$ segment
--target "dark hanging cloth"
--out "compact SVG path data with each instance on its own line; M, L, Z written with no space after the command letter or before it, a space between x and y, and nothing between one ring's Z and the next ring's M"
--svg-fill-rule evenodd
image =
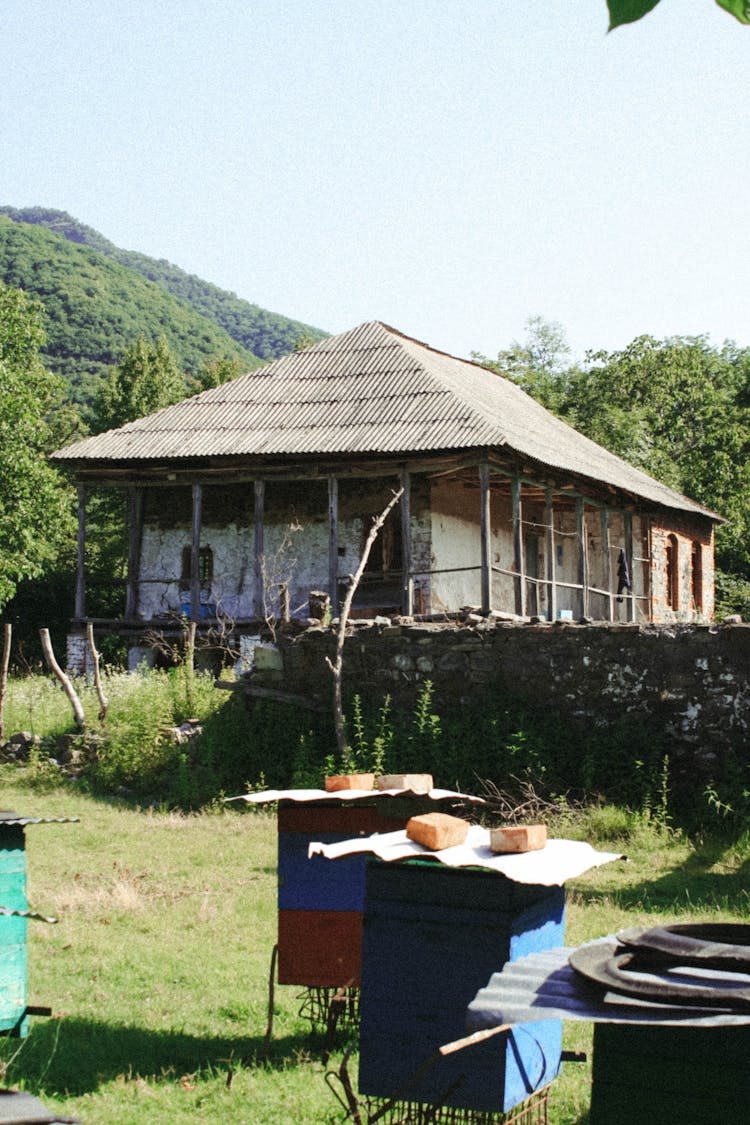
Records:
M618 581L617 594L619 598L622 595L623 591L632 589L632 585L629 573L628 563L624 550L620 548L617 565L617 577Z

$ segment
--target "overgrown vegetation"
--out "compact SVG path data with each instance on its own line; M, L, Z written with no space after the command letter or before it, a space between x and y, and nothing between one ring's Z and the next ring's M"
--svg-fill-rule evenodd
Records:
M680 771L668 740L655 738L651 727L627 717L605 727L563 722L558 714L526 710L510 699L494 698L472 709L438 710L429 681L422 685L411 710L394 708L387 696L377 707L354 695L345 702L348 738L347 761L337 758L333 716L269 700L248 700L242 692L217 692L211 673L193 672L184 662L166 670L143 670L135 676L108 670L105 689L111 701L105 724L95 722L98 706L93 686L82 680L77 684L90 724L84 736L76 737L69 705L55 681L41 674L10 679L5 710L5 732L24 730L41 739L33 762L38 783L45 783L58 772L45 764L60 754L60 740L83 751L79 785L92 793L123 796L146 805L195 811L222 797L260 788L322 787L326 773L346 771L431 772L439 785L477 793L486 782L522 796L529 786L542 799L553 802L558 814L585 805L627 808L650 823L694 832L714 829L741 836L750 818L750 767L746 759L726 757L720 779ZM177 742L173 729L193 718L201 733Z

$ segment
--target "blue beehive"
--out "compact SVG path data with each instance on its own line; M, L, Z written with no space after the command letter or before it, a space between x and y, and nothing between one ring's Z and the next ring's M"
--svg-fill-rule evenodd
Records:
M367 865L362 957L359 1089L362 1094L490 1112L507 1112L558 1075L563 1029L560 1021L546 1020L520 1025L485 1042L440 1059L417 1084L409 1084L419 1066L437 1047L465 1036L466 1008L477 992L506 961L564 944L564 888L519 884L495 872L473 868L452 869L427 859L390 864L370 859Z

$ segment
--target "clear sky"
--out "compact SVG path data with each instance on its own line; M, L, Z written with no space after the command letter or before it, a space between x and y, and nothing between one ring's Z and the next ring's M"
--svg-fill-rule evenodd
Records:
M743 27L709 0L664 0L642 22L608 33L604 0L3 0L0 39L0 204L64 209L123 247L165 258L251 301L336 333L375 318L453 354L493 353L523 335L526 318L537 313L562 324L577 356L589 348L618 349L638 335L704 334L749 345L748 297L750 264L750 27Z

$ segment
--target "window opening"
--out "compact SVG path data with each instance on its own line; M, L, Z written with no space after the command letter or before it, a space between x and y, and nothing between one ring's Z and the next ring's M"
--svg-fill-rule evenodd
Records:
M202 589L210 588L213 577L213 552L210 546L200 547L198 558L198 577ZM192 549L189 545L182 548L181 577L181 586L190 587L192 579Z

